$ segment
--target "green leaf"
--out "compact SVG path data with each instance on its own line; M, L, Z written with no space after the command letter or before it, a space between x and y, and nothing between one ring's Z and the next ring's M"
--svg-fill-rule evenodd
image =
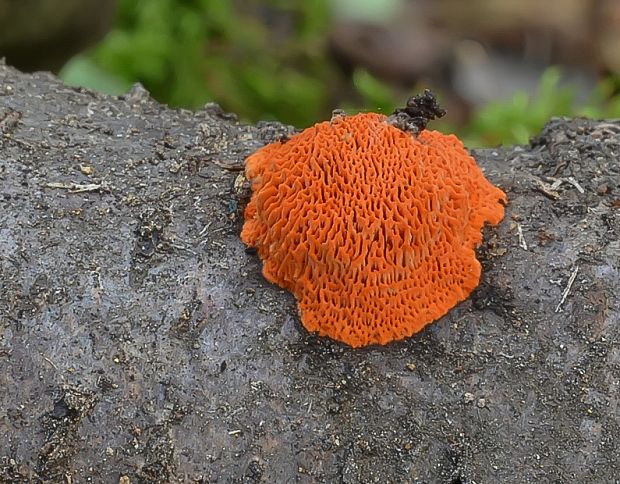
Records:
M100 67L91 59L82 55L78 55L69 60L59 73L59 77L68 85L85 87L91 89L107 94L114 95L119 95L125 92L130 88L132 83L125 80L106 71Z

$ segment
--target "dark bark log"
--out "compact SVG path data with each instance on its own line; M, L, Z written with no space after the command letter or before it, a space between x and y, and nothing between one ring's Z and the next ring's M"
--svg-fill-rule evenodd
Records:
M618 476L620 353L619 333L620 123L554 119L531 146L475 151L489 178L507 192L510 200L501 226L487 230L480 252L484 278L472 297L416 337L384 347L355 350L307 334L299 325L292 296L262 280L258 257L246 254L238 237L245 192L231 166L238 166L248 153L292 129L273 123L243 126L211 105L196 113L162 107L139 88L119 99L67 87L47 74L24 75L0 65L0 481L59 481L69 475L76 481L116 482L125 475L133 482L469 482L613 482Z

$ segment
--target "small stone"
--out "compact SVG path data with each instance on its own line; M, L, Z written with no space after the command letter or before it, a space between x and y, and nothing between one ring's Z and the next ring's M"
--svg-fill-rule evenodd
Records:
M463 394L464 403L466 403L467 404L473 402L475 398L473 394L468 392L467 392Z
M477 403L477 406L480 408L484 408L486 405L486 400L484 398L480 398Z
M606 194L610 192L611 191L609 187L606 183L602 183L604 184L599 185L596 190L597 194L601 196Z
M88 165L81 164L80 167L80 171L84 174L88 176L92 175L94 173L94 169L92 166Z

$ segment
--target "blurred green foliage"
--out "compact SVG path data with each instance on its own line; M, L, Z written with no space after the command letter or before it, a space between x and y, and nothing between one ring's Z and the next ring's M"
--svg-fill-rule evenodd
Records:
M516 92L510 101L489 103L475 112L469 124L457 130L467 146L490 146L528 143L530 137L538 133L553 116L565 116L569 117L584 116L595 118L620 118L620 95L616 94L617 83L611 78L601 81L584 104L578 104L576 90L569 85L563 85L561 67L550 67L543 73L535 96L529 96L526 92L520 91Z
M230 0L120 0L115 28L87 57L72 61L61 73L68 82L82 84L98 77L101 71L108 73L103 90L109 93L120 93L133 82L139 81L159 100L174 106L195 108L211 100L217 100L225 109L239 113L247 120L277 119L300 126L308 124L319 117L327 107L329 93L323 80L334 78L333 66L323 58L325 34L328 26L329 14L326 1L292 2L281 0L235 2Z
M120 0L115 27L104 40L89 53L75 58L66 65L60 75L69 83L89 87L113 94L123 93L133 82L140 81L159 101L175 106L197 108L208 101L215 100L227 110L238 113L246 121L273 119L303 127L325 118L334 107L342 107L350 111L369 110L389 113L406 98L363 70L353 71L352 86L325 56L325 40L330 18L329 0L314 0L310 2L291 2L286 0ZM475 112L468 126L458 127L440 121L431 125L446 132L456 132L470 147L525 143L553 116L620 117L620 95L613 96L614 82L604 81L584 105L577 105L575 91L569 86L561 85L561 69L551 67L542 76L537 94L533 97L518 91L509 102L492 103ZM343 106L335 106L342 90L349 91Z

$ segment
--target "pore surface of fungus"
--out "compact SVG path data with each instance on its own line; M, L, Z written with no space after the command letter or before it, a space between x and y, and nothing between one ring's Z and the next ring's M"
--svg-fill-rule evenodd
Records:
M307 329L357 347L373 344L383 344L412 335L465 299L478 284L482 269L474 251L482 239L481 230L484 223L497 224L503 218L505 193L488 182L474 160L455 136L427 130L415 135L392 126L386 116L368 113L351 116L340 116L309 128L285 142L277 142L264 147L246 159L246 175L252 184L253 195L245 211L245 222L241 236L246 245L256 247L263 264L263 274L266 279L291 291L297 298L301 321Z

